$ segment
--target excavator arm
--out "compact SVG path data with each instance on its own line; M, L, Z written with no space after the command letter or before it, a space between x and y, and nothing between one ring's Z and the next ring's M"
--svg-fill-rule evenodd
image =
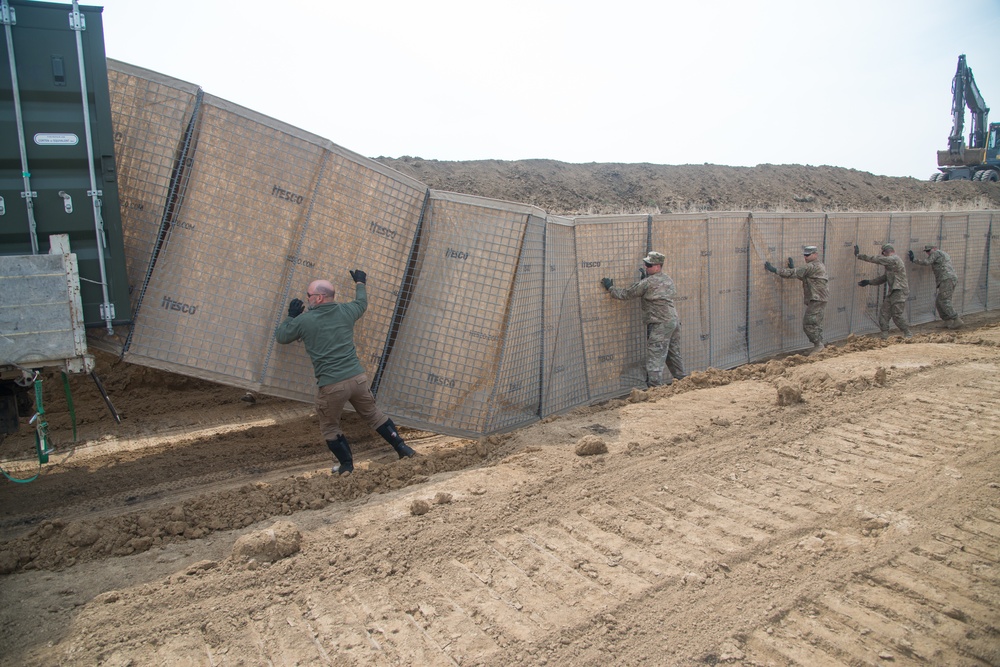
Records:
M989 110L975 82L972 71L967 64L965 54L959 56L957 69L952 85L953 100L952 104L953 124L951 133L948 138L949 146L948 151L938 151L938 166L980 164L985 160L987 127ZM971 111L972 123L968 147L963 136L966 106Z

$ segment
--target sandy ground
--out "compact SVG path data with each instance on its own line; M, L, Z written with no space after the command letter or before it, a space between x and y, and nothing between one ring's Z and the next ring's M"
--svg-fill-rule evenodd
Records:
M98 368L124 421L116 426L88 378L72 380L81 441L60 445L36 482L0 485L0 584L0 663L24 665L1000 665L1000 326L997 314L981 314L958 334L925 324L913 340L851 338L810 359L793 355L728 371L709 370L670 386L574 411L510 434L470 442L411 430L403 433L422 456L400 462L375 435L349 419L359 465L353 476L334 476L309 406L265 397L248 405L241 391L104 360ZM7 472L29 476L29 431L3 442ZM64 444L72 438L59 383L51 381L47 393L53 435Z

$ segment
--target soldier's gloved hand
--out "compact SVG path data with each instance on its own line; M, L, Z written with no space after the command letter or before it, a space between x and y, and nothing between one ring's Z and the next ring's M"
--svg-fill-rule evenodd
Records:
M366 272L360 269L357 269L349 272L351 276L355 283L366 284Z
M794 262L792 257L788 257L787 263L787 267L790 269L794 269L795 267Z
M859 246L855 244L853 248L854 252L854 255L856 258L859 254Z
M766 261L765 264L765 270L772 273L777 273L777 269L768 261Z
M858 282L858 286L863 287L870 285L870 280L866 279L864 279Z
M613 285L613 279L605 277L601 279L601 283L603 287L607 290L611 289Z
M912 263L914 260L915 256L913 250L909 250L908 253L909 259Z
M295 298L289 302L288 311L288 315L293 318L297 317L304 312L305 308L303 301L297 298Z
M645 268L641 268L638 270L639 274L639 280L643 280L647 277L647 273Z

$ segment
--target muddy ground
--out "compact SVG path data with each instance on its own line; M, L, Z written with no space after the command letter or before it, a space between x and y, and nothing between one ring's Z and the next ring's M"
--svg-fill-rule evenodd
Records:
M794 354L727 371L709 370L669 386L574 410L513 433L471 441L404 429L419 458L403 461L350 414L347 434L356 444L356 472L335 476L310 406L262 396L245 403L243 391L98 357L98 372L123 420L117 425L89 377L70 378L79 437L75 444L59 377L47 378L45 401L56 449L39 472L29 427L0 444L5 472L34 482L0 484L0 663L15 665L859 665L1000 665L1000 313L979 313L958 333L923 324L911 340L852 337L809 359ZM969 208L1000 186L966 183L975 190Z

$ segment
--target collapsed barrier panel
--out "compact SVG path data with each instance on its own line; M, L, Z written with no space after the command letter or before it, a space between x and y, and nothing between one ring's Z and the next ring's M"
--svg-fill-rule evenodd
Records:
M990 252L995 212L829 214L721 212L690 214L558 217L527 205L430 190L424 184L315 136L201 92L197 87L109 60L114 115L121 157L126 247L136 320L130 338L100 341L132 362L289 398L311 401L316 390L311 365L301 345L276 346L272 335L291 298L300 296L313 278L331 279L342 302L354 297L348 269L368 271L369 309L354 331L358 352L384 411L402 424L471 438L518 428L538 419L645 386L645 340L639 302L611 300L599 282L607 276L623 287L637 280L642 257L651 249L666 254L665 270L677 284L683 358L688 371L731 367L809 346L800 324L804 308L801 283L764 272L764 263L801 262L803 245L817 245L830 277L824 336L828 342L875 331L884 288L856 286L859 280L878 276L881 268L855 259L853 247L877 256L882 242L893 241L901 257L931 241L950 254L960 278L953 302L962 314L1000 306L1000 261ZM907 315L914 324L935 320L932 270L906 262L911 289Z

